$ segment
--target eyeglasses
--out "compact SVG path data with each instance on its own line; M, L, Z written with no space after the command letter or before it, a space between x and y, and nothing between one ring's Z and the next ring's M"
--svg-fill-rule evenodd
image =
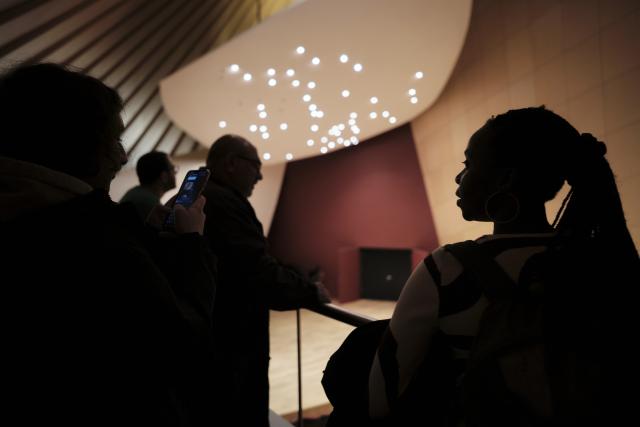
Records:
M246 156L237 155L237 157L247 161L251 163L257 171L260 171L261 169L261 165L262 165L260 161L252 158L244 157Z

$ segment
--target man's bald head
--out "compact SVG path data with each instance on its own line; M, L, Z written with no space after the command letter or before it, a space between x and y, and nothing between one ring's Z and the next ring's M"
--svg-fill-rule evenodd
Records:
M239 135L227 134L217 139L212 145L208 154L206 163L211 172L214 179L227 185L235 189L241 193L246 197L250 196L256 183L262 179L261 170L261 163L256 148L247 140Z
M238 135L230 134L226 134L216 140L212 145L209 150L206 163L208 168L213 170L226 158L230 155L246 154L247 150L254 148L252 144L244 138Z

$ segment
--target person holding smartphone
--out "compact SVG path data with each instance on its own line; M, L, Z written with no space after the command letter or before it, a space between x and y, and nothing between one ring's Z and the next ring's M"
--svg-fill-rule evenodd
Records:
M207 371L212 352L211 325L215 289L215 259L203 237L205 197L199 196L190 206L176 205L173 233L159 232L170 207L158 207L146 227L130 204L116 205L108 196L111 181L128 159L119 140L124 128L120 115L123 103L117 92L96 79L51 63L20 66L0 76L0 116L3 122L0 144L0 224L3 315L9 320L2 323L3 363L0 374L5 392L5 416L26 425L120 425L187 426L203 372Z
M248 199L257 183L262 179L261 164L256 148L247 140L237 135L225 135L214 142L208 154L207 168L211 170L211 177L203 193L207 197L205 235L218 259L218 290L214 311L214 342L215 352L214 367L215 375L211 382L214 406L209 409L219 417L223 414L239 414L234 420L235 426L268 427L269 392L268 377L269 355L269 309L288 310L331 301L324 286L285 266L270 255L263 229Z

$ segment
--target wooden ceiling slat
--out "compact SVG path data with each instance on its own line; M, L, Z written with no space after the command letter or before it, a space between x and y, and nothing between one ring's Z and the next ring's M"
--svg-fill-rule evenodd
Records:
M1 11L0 12L0 26L29 12L35 9L50 0L32 0L30 1L24 1L9 7Z
M46 57L51 53L63 46L75 37L98 22L102 19L115 11L124 4L128 0L120 0L94 17L71 32L61 39L42 50L25 61L28 64L35 63Z
M0 46L0 57L5 56L17 48L39 36L89 6L97 0L86 0L63 13L52 18L44 23L9 41Z

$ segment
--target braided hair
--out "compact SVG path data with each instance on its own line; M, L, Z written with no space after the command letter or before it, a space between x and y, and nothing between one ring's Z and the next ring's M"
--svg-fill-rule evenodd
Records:
M533 197L543 202L553 199L566 181L570 189L552 224L559 234L592 238L598 237L605 243L613 243L624 253L637 259L638 255L627 227L614 175L606 158L606 145L588 133L579 133L567 120L542 106L512 110L489 119L484 127L492 133L499 164L513 167L521 172L523 189Z

